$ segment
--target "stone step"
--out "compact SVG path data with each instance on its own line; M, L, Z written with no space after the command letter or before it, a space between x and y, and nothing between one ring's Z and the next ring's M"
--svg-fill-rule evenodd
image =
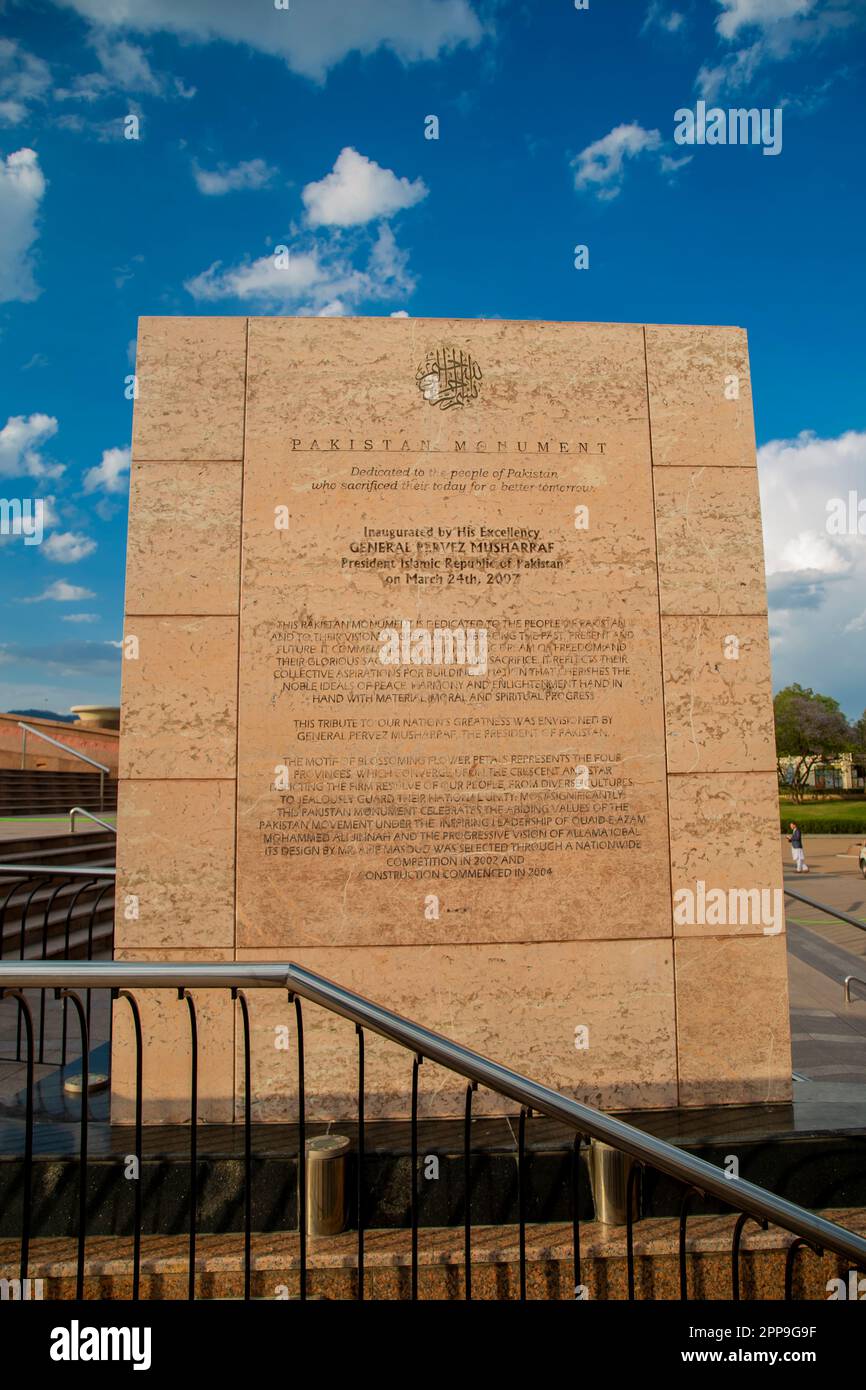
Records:
M14 838L0 841L0 864L25 864L37 867L43 866L92 865L100 867L113 867L116 859L116 836L98 827L92 831L80 830L74 833L61 833L43 836L28 836L26 832ZM4 877L12 876L0 875L0 886Z
M736 1216L691 1217L688 1224L689 1297L694 1300L731 1299L731 1242ZM527 1297L532 1300L574 1300L575 1288L571 1224L551 1223L526 1226ZM651 1218L635 1226L635 1297L642 1300L679 1299L679 1221L674 1218ZM519 1231L511 1226L476 1226L472 1231L472 1297L481 1300L513 1300L519 1297ZM589 1300L625 1300L627 1291L626 1230L584 1221L581 1225L581 1287ZM749 1223L742 1234L739 1296L744 1300L783 1300L786 1254L794 1236L773 1226L766 1233ZM462 1300L465 1296L463 1231L455 1228L425 1228L418 1234L419 1298L427 1300ZM411 1235L406 1228L365 1232L365 1296L377 1300L407 1299L411 1290ZM357 1232L308 1240L308 1296L348 1301L357 1295ZM264 1299L296 1298L299 1291L299 1240L296 1231L252 1235L252 1295ZM243 1296L243 1239L242 1235L199 1235L196 1245L196 1294L200 1298L235 1299ZM187 1299L188 1235L142 1237L141 1298ZM85 1297L91 1299L129 1299L132 1292L132 1240L102 1235L86 1241ZM39 1238L31 1243L28 1277L42 1279L45 1299L75 1298L77 1246L73 1238ZM847 1266L836 1257L801 1249L796 1258L793 1288L794 1298L827 1301L835 1278L847 1281ZM824 1211L822 1215L866 1235L866 1210ZM5 1238L0 1241L0 1269L8 1278L17 1275L18 1242Z

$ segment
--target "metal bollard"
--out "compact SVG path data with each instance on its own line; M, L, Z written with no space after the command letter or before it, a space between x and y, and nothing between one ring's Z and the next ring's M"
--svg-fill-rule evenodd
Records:
M306 1142L306 1232L308 1236L336 1235L346 1229L347 1213L347 1158L351 1143L348 1137L328 1134L316 1137Z
M588 1163L591 1189L594 1203L596 1220L603 1224L621 1226L627 1224L627 1200L629 1176L634 1165L633 1157L593 1138L588 1151ZM638 1182L633 1185L632 1211L633 1219L639 1219Z

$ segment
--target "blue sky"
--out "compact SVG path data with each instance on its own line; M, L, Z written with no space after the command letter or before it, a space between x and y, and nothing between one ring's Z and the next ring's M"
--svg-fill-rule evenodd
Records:
M594 0L582 11L570 0L515 3L472 0L295 0L279 11L271 0L0 0L0 491L5 498L52 498L44 543L1 536L0 708L67 708L118 699L131 404L125 395L138 314L341 313L741 324L749 330L770 593L775 685L798 680L837 697L852 717L866 707L866 534L827 532L827 503L855 491L866 533L866 364L863 227L866 222L863 125L866 22L865 0ZM769 157L757 146L676 145L675 112L703 98L712 106L782 109L782 150ZM273 275L273 249L291 248L293 274ZM589 270L574 270L574 245L589 245ZM424 138L429 115L439 117L439 139ZM123 137L129 115L138 118L138 139Z

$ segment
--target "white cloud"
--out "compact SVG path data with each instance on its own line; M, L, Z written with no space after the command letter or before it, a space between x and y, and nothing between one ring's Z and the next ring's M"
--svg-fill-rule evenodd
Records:
M84 492L88 493L98 490L111 494L125 493L128 482L127 476L130 466L130 446L120 448L115 447L104 450L99 464L87 470L84 476L83 483Z
M34 280L31 250L37 236L37 217L46 186L37 155L31 148L21 148L4 159L0 155L0 302L34 300L40 292Z
M139 0L55 0L105 31L145 34L165 31L196 42L227 40L282 59L292 71L322 82L329 69L353 52L368 54L386 46L404 63L433 59L463 43L474 47L482 39L483 28L468 0L371 0L347 4L345 0L292 0L291 10L278 10L270 3L254 5L243 0Z
M78 563L93 553L97 547L96 541L80 533L72 532L55 532L44 541L41 547L42 552L51 562L66 564Z
M248 161L243 161L234 166L222 164L215 170L205 170L194 160L192 164L193 175L197 187L201 193L210 196L221 196L231 191L262 188L270 182L278 171L259 157Z
M145 51L141 46L108 31L108 27L96 27L89 37L100 66L100 71L75 74L70 86L57 88L53 94L57 100L93 103L117 92L127 95L138 94L160 97L190 97L195 95L195 89L186 87L182 80L170 74L155 72Z
M413 206L425 197L428 191L422 179L410 180L380 166L351 147L345 147L340 153L331 172L318 182L311 182L302 190L302 199L307 210L307 221L312 226L357 226L376 218L389 218L399 211Z
M99 620L99 615L91 613L83 612L63 616L62 620L66 622L78 624L95 622Z
M42 99L50 88L51 78L49 66L41 59L23 49L15 40L0 39L0 123L14 125L21 123L29 114L29 104Z
M849 714L859 714L864 702L862 664L852 660L852 642L840 640L842 632L858 632L866 586L866 534L838 534L827 529L834 499L848 506L851 491L861 500L866 499L866 432L849 431L835 438L824 439L807 430L795 438L770 441L757 451L769 596L774 631L773 660L776 687L797 681L838 697Z
M660 0L652 0L645 17L641 33L656 27L668 33L677 33L684 23L684 16L681 12L674 10L667 10Z
M43 459L41 450L46 441L57 433L57 418L35 412L28 417L12 415L0 431L0 476L9 477L27 476L40 478L57 477L64 471L63 466Z
M647 130L635 123L617 125L606 135L585 148L571 162L575 170L574 183L578 191L594 191L601 200L609 200L619 195L625 172L625 160L634 158L647 151L658 151L662 143L659 130Z
M219 261L184 284L187 291L200 302L234 299L266 309L316 316L337 316L353 312L362 302L385 300L413 292L414 283L407 270L407 254L399 248L389 227L382 223L363 269L354 266L341 242L316 242L291 249L285 258L279 252L224 269Z
M95 593L87 588L70 584L67 580L58 579L48 586L41 594L21 600L23 602L30 603L47 601L68 602L74 602L96 597Z
M864 0L715 0L722 12L716 16L715 28L723 45L741 44L742 46L723 52L718 61L707 62L700 68L696 81L698 92L706 101L714 101L726 92L735 92L753 83L762 68L768 64L783 61L801 52L814 48L864 19Z
M410 317L408 311L404 310L398 310L391 313L390 317L399 318L406 318Z
M723 10L716 20L716 28L721 36L728 39L735 37L743 27L771 28L780 21L807 15L815 8L816 0L716 0Z
M100 66L111 86L123 91L147 93L153 95L161 95L163 88L163 79L154 74L146 54L140 46L121 39L111 38L107 33L98 31L94 36L93 43Z

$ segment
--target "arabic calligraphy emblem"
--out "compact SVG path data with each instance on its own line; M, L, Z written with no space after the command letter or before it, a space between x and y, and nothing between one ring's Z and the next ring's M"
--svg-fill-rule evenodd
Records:
M443 345L429 351L416 373L416 382L423 397L432 407L437 405L443 410L464 405L477 398L482 374L479 366L469 353L451 346Z

